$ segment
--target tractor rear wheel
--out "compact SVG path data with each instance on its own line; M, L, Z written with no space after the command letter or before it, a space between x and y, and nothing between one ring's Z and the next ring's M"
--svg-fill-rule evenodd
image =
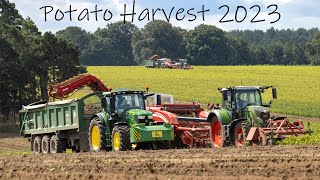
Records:
M115 125L112 132L112 150L115 151L125 151L131 149L130 136L130 131L128 126L126 125Z
M89 133L88 135L89 139L90 151L94 152L98 152L102 150L106 150L106 127L103 121L96 117L97 118L93 118L90 124L89 129Z
M244 133L243 126L241 121L238 121L235 126L234 131L234 143L236 147L241 147L245 146L245 138Z
M37 154L41 153L41 137L40 136L36 136L33 140L32 147L34 153Z
M41 147L42 153L47 154L50 152L50 136L46 135L44 136L43 137L41 143Z
M66 151L67 145L67 144L66 140L60 138L56 135L53 135L50 139L50 153L61 153L65 151Z
M224 131L223 126L216 117L214 117L211 122L210 135L211 146L215 148L219 148L223 147L224 143Z

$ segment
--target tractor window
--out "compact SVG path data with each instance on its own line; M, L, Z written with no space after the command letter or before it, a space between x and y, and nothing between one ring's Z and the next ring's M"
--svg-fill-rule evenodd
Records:
M108 97L106 97L106 112L110 112L110 98Z
M236 99L237 109L241 109L247 106L261 106L261 97L259 92L257 91L259 90L238 90L236 93Z
M142 94L123 94L119 95L116 95L115 100L115 110L120 114L121 114L128 110L133 109L145 109L144 100L144 98Z
M229 91L227 91L227 95L228 99L227 100L223 100L223 102L222 106L226 108L227 110L231 110L231 92Z

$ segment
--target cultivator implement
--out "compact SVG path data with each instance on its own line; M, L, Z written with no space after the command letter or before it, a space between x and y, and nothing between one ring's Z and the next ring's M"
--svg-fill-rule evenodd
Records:
M275 141L284 139L285 138L291 136L296 136L303 135L310 132L310 128L307 130L304 129L304 125L302 121L300 120L293 122L289 122L288 118L275 118L277 119L272 119L266 127L252 127L249 132L247 137L246 140L252 142L252 144L259 144L264 145L273 144Z
M101 80L94 76L87 74L80 74L60 83L52 82L50 85L49 92L49 96L55 98L59 99L68 98L70 94L79 89L85 86L89 86L92 91L107 91L109 90L104 84Z

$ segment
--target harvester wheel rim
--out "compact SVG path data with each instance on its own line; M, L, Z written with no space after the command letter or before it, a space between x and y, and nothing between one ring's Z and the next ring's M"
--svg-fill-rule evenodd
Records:
M92 128L91 135L91 140L93 149L95 150L99 149L100 145L100 134L99 127L96 125L95 124Z
M240 145L244 145L243 132L242 128L237 128L235 132L236 142Z
M221 125L219 121L215 121L213 124L212 130L212 134L215 148L216 147L221 147L222 145L222 132Z
M117 132L115 132L113 136L113 140L114 140L113 144L114 148L113 146L114 150L118 151L120 148L121 142L120 138L120 134Z

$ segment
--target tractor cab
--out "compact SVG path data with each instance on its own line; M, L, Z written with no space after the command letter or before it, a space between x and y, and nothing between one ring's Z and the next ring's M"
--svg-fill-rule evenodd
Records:
M103 97L102 98L102 102L105 112L109 113L112 121L117 122L123 122L134 123L132 122L128 122L132 120L139 121L138 118L152 122L152 113L148 111L146 111L145 100L145 92L143 91L133 91L125 89L120 89L122 90L118 90L111 92L105 92Z
M276 90L273 86L268 87L264 86L263 87L257 86L237 86L234 87L219 89L222 94L223 98L223 102L222 107L228 111L233 119L250 119L252 124L264 125L270 118L270 113L268 107L272 106L271 105L271 101L267 106L262 103L262 98L261 94L267 89L271 87L273 88L272 92L274 100L276 97Z

